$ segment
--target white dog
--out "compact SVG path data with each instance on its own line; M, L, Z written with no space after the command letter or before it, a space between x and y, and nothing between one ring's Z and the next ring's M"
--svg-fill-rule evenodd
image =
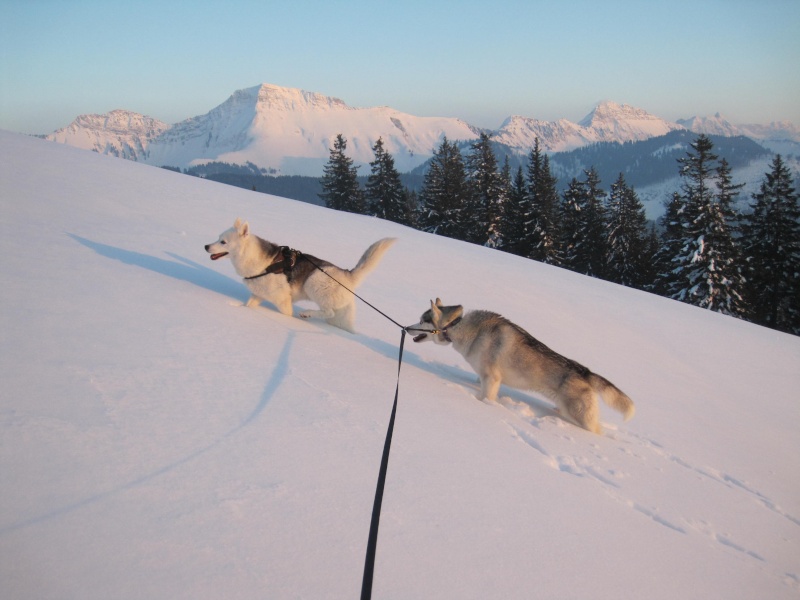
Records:
M325 319L328 323L349 332L354 332L355 298L353 292L370 272L376 268L386 250L395 242L395 238L385 238L374 243L366 250L356 266L350 270L342 269L327 261L271 243L250 233L248 223L237 218L233 227L223 232L217 241L204 247L214 261L226 256L230 258L238 275L242 277L251 294L246 304L249 308L258 305L263 301L271 302L283 314L291 316L293 312L292 302L308 299L316 303L320 310L307 310L298 314L302 318L317 317Z

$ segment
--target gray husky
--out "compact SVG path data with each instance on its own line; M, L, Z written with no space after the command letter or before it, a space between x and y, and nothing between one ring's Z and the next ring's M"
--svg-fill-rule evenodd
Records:
M462 306L444 306L438 297L422 315L419 323L409 326L408 330L419 334L414 337L414 342L432 341L441 345L451 344L462 355L479 376L481 387L479 399L496 400L501 383L514 388L540 392L554 401L558 410L580 426L597 434L601 433L597 395L600 394L608 405L622 413L626 421L634 415L635 409L633 401L609 381L580 364L553 351L516 324L495 313L479 310L464 313Z
M251 294L245 306L258 306L263 300L272 303L281 313L289 316L293 314L293 302L301 300L311 300L319 306L320 310L308 310L298 313L301 318L317 317L324 319L330 324L350 332L354 332L355 300L353 293L371 271L375 269L386 251L395 242L395 238L385 238L374 243L366 250L355 267L350 270L342 269L327 261L274 244L251 233L248 224L237 218L233 227L223 232L215 243L206 245L205 249L214 261L228 255L238 275L242 277Z

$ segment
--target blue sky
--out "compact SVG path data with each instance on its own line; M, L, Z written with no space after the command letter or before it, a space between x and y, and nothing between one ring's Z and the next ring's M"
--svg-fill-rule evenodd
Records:
M497 128L510 115L579 121L602 99L631 104L670 120L720 112L736 124L789 120L800 126L800 0L548 1L313 1L229 0L224 2L180 1L0 0L0 129L43 134L68 125L77 115L126 108L172 123L210 111L238 89L269 83L323 93L359 107L385 105L419 116L455 116L481 127Z

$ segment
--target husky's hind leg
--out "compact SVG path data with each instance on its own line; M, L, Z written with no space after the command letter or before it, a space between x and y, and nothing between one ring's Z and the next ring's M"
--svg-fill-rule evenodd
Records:
M481 387L479 400L485 399L491 402L496 402L501 382L501 378L497 375L491 372L489 372L480 376L480 381Z
M335 310L333 317L327 319L328 323L351 333L355 333L354 327L355 315L355 302L351 302Z
M567 395L562 396L556 404L562 409L562 414L565 414L579 426L591 432L598 434L602 434L602 428L599 423L599 409L596 395L592 389L588 386L573 384Z

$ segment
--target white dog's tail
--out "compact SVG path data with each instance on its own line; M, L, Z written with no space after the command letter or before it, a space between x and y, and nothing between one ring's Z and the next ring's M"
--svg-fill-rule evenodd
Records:
M593 388L601 395L608 406L622 413L625 421L627 421L633 417L635 413L635 407L633 401L623 392L613 384L602 376L592 373L590 377L590 381Z
M376 268L385 253L395 242L397 238L384 238L372 244L364 253L355 267L349 271L350 275L350 282L353 287L358 287L365 277Z

